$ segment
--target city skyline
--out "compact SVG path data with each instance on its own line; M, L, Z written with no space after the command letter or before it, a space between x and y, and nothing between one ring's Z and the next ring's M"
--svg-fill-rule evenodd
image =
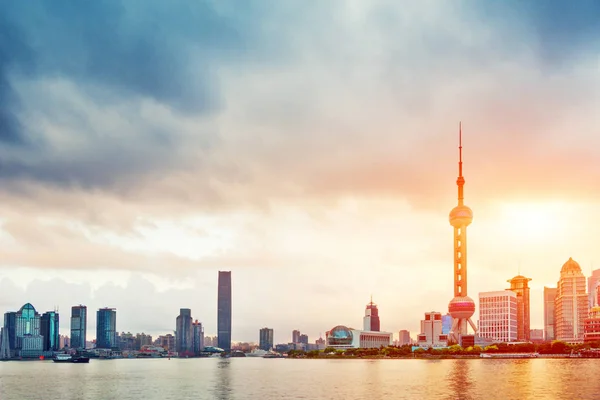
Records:
M258 328L274 328L275 342L283 342L295 328L312 338L340 323L360 329L366 299L373 293L379 307L382 331L405 329L417 334L424 311L444 311L452 294L452 246L446 212L455 201L456 123L463 120L468 171L468 205L477 212L469 231L469 293L478 306L477 293L505 289L506 280L520 273L530 278L531 328L543 328L543 287L556 287L561 266L572 256L587 277L600 266L600 250L595 242L600 219L597 202L598 146L596 110L599 102L596 43L590 9L574 4L564 25L561 8L535 4L454 4L321 2L307 8L293 2L247 4L245 12L217 4L190 5L186 16L175 16L164 2L149 1L142 11L118 2L50 9L39 3L8 2L0 18L8 36L5 59L0 60L0 312L15 311L28 302L41 311L60 309L60 334L69 335L70 309L78 303L88 306L87 340L96 336L95 311L106 306L118 309L117 330L163 334L173 332L178 309L190 308L209 336L217 335L217 270L233 271L232 341L258 341ZM156 20L162 23L161 35L155 33Z

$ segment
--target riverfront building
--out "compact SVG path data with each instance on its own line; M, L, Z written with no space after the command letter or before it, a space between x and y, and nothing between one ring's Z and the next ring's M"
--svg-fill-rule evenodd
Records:
M193 319L191 315L191 310L187 308L181 308L179 316L176 317L176 326L175 339L176 351L181 355L192 355L194 351L193 340Z
M587 289L588 295L588 304L590 309L595 306L600 304L600 299L598 299L598 290L600 282L600 269L595 269L597 270L592 271L592 275L587 278L588 290Z
M202 324L197 320L192 324L193 330L193 350L195 355L199 355L204 349L204 332Z
M2 338L0 338L0 358L4 359L16 357L25 358L37 358L43 355L48 356L52 355L52 351L44 351L44 337L41 330L41 316L30 303L26 303L16 312L7 312L4 316L4 326L2 330Z
M530 290L528 283L531 279L521 275L518 275L506 282L510 283L510 290L516 294L517 306L517 341L530 341Z
M41 316L40 325L40 333L43 337L43 351L58 351L60 348L59 321L59 316L58 312L54 311L50 311L45 313Z
M410 332L407 330L400 330L399 333L399 337L398 344L399 346L408 345L412 343L411 337L410 336Z
M380 331L380 320L378 312L378 308L376 304L373 303L371 298L371 302L367 304L365 311L365 315L363 319L363 330L368 331L376 332Z
M270 328L264 328L260 329L259 334L259 348L263 350L268 351L272 349L274 344L274 330Z
M557 287L557 294L555 302L555 329L556 339L562 341L570 343L582 343L584 339L584 321L588 316L588 297L586 291L586 279L582 272L578 263L570 258L563 266L561 270L560 277Z
M73 306L71 309L70 332L70 344L71 348L78 349L82 349L86 348L87 332L87 307L83 305Z
M439 312L426 312L424 320L421 320L421 331L417 336L417 345L424 348L435 347L446 347L448 344L448 334L441 333L443 329L442 318L442 314Z
M361 348L379 348L382 346L386 347L392 345L393 339L393 333L383 332L361 331L339 325L326 332L326 338L327 346L338 349Z
M596 305L591 310L588 317L584 321L584 343L595 342L600 341L600 307Z
M231 351L231 337L232 315L232 290L231 271L219 271L218 276L218 314L217 318L218 338L218 347L226 351Z
M517 341L517 294L509 289L503 291L483 292L479 294L479 336L497 342L506 342Z
M551 341L556 339L555 332L555 305L557 290L557 288L544 287L544 337L546 341Z
M97 311L96 336L96 348L101 349L109 349L118 348L116 324L116 308L102 308Z

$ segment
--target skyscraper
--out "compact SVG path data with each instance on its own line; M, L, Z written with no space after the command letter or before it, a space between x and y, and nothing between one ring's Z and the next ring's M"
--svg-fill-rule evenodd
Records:
M273 329L267 328L266 327L259 330L259 348L263 350L267 351L273 348L274 342L274 333Z
M421 320L421 332L417 336L417 344L421 347L427 348L430 347L445 347L448 343L448 335L442 333L442 314L439 312L426 312L424 320Z
M191 310L187 308L181 308L179 316L176 317L176 337L175 339L176 351L181 354L186 354L190 355L194 350L194 341L193 320L191 314Z
M377 305L373 303L371 297L371 301L367 305L365 311L365 315L363 319L363 331L373 331L380 332L380 321L378 313L378 309Z
M4 334L7 335L10 355L11 357L36 358L43 354L43 350L44 344L40 329L41 321L40 315L30 303L25 303L18 312L6 312L5 317Z
M118 347L117 342L116 317L116 309L112 308L102 308L97 311L96 338L96 348L105 349L110 349Z
M226 351L231 351L231 337L232 315L232 292L231 271L219 271L218 280L218 314L217 318L218 332L218 347Z
M588 301L590 309L596 305L597 299L597 288L600 281L600 269L595 269L597 270L592 271L592 275L587 278L588 284Z
M510 290L516 294L517 304L517 341L530 341L530 289L528 286L528 282L532 280L521 275L518 275L513 278L506 281L510 283Z
M477 329L470 317L475 313L475 303L467 294L467 226L471 224L473 217L473 213L471 209L464 204L464 194L463 189L465 182L462 172L462 127L459 123L459 175L456 182L458 187L458 205L449 213L449 220L454 229L454 298L449 302L448 310L453 319L453 324L448 339L449 343L461 343L461 335L466 335L468 331L467 325L470 325L476 333Z
M551 341L556 339L555 330L555 303L557 292L557 288L544 287L544 339L547 341Z
M398 345L401 346L411 344L410 332L407 330L400 330L399 333L399 338Z
M586 291L586 279L581 270L579 264L570 258L563 266L561 270L560 277L557 287L557 294L555 302L555 332L557 340L573 343L579 343L583 342L584 336L584 321L588 316L588 299Z
M483 292L479 294L479 329L478 333L480 337L487 338L499 342L505 342L516 341L518 336L518 305L517 294L509 289L503 291Z
M43 351L57 351L60 349L59 334L59 314L55 311L45 312L41 317L41 322L40 331L43 338Z
M197 320L192 324L193 328L193 350L195 355L199 355L204 349L204 332L202 324Z
M87 307L83 305L73 306L71 310L70 331L70 344L71 348L78 349L85 349L86 345L87 335Z

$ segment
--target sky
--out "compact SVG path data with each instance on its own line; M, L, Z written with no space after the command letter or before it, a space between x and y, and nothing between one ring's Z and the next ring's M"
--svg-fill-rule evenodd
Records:
M59 308L62 334L68 334L70 306L117 307L117 331L171 334L180 308L190 308L209 336L216 334L218 270L233 271L233 341L257 341L260 327L274 328L275 342L289 342L293 328L308 334L311 341L338 324L359 328L370 296L379 305L382 331L417 330L426 311L445 311L453 293L452 229L447 215L456 204L458 122L462 120L465 201L474 211L474 220L468 231L468 294L477 301L478 292L507 289L507 279L521 273L531 278L531 328L543 328L543 287L556 285L562 264L573 256L586 275L600 267L600 113L600 3L593 1L412 1L358 0L220 1L146 0L77 2L64 0L20 2L1 0L0 29L0 312L15 311L29 301L40 312ZM95 318L89 318L88 339L95 337Z

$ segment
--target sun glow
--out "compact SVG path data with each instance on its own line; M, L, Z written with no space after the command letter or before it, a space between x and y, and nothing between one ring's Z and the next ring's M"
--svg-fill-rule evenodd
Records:
M500 218L505 229L509 231L513 239L527 243L546 242L558 237L560 233L566 225L567 219L565 212L568 208L564 204L558 203L510 203L502 206L502 209Z

